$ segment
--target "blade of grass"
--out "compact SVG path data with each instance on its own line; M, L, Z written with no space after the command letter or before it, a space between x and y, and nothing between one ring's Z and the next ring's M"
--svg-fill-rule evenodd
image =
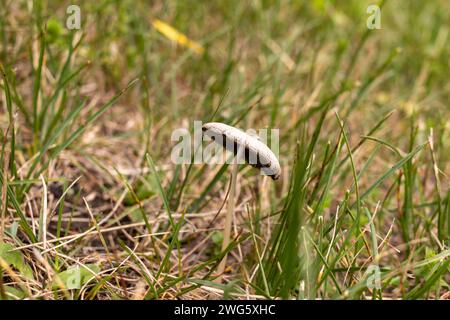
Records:
M366 191L362 193L360 199L364 199L371 193L385 180L393 174L399 169L408 161L414 157L427 143L424 143L416 148L405 156L387 171L370 186ZM352 207L356 204L354 203L349 207Z
M39 27L39 43L40 49L39 54L38 65L34 75L34 82L32 102L32 107L33 113L32 111L33 127L33 145L35 152L38 148L39 142L38 134L40 126L39 120L38 105L40 94L41 86L42 70L45 52L46 46L46 38L45 31Z
M168 215L169 221L173 229L175 227L174 222L172 217L172 213L170 208L169 201L160 181L155 165L151 157L147 152L146 158L149 165L152 171L152 175L151 176L154 180L154 182L158 189L159 194L163 202L164 207Z

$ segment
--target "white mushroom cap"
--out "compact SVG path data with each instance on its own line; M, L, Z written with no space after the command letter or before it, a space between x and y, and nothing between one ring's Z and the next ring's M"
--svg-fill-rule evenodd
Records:
M235 154L242 151L244 152L245 160L251 165L261 170L266 175L270 176L274 181L280 177L281 170L279 162L275 155L269 147L255 137L248 134L234 127L218 122L211 122L203 125L202 128L203 132L217 143L221 143L227 149Z

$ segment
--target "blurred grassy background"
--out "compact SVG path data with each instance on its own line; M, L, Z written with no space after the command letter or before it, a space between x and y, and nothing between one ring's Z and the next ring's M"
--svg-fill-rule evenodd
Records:
M66 29L68 1L0 1L0 59L2 70L0 113L2 212L0 287L1 298L150 298L154 299L231 297L236 298L449 298L449 209L448 166L450 154L449 109L450 6L447 1L381 1L381 30L369 30L366 25L370 1L155 1L81 1L81 30ZM174 165L170 160L172 130L192 127L194 120L208 121L214 114L214 120L244 128L279 128L282 177L277 183L261 178L253 168L240 167L233 236L226 274L217 282L215 271L221 258L223 213L217 215L225 201L230 177L226 166ZM368 288L366 271L370 265L380 266L381 289ZM71 289L66 272L77 266L83 271L82 287Z

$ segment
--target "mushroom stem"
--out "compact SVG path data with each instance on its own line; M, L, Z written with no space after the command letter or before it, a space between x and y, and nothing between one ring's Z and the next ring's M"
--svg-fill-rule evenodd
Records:
M226 250L230 242L232 222L235 205L236 186L238 170L238 166L237 157L235 157L232 164L231 183L231 187L229 196L228 201L225 222L223 237L222 247L222 251ZM219 280L225 269L227 257L228 253L226 253L219 265L218 270Z

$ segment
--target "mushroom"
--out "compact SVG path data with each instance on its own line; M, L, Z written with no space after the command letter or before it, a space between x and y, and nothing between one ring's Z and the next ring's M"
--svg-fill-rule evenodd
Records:
M278 160L269 147L255 137L248 134L234 127L218 122L211 122L203 125L202 130L204 134L234 154L232 174L231 177L231 187L229 195L222 245L222 251L226 250L230 242L231 228L235 202L236 185L238 169L238 161L243 157L247 163L256 168L260 169L262 174L270 176L273 180L277 180L280 176L281 168ZM227 254L225 254L218 267L218 272L219 276L216 280L220 281L220 277L223 273L225 269Z
M278 160L269 147L255 137L248 134L234 127L218 122L211 122L203 125L202 128L203 132L213 140L219 143L222 143L223 147L237 155L239 152L243 153L245 161L254 167L260 169L263 174L270 176L273 180L277 180L280 176L281 168Z

